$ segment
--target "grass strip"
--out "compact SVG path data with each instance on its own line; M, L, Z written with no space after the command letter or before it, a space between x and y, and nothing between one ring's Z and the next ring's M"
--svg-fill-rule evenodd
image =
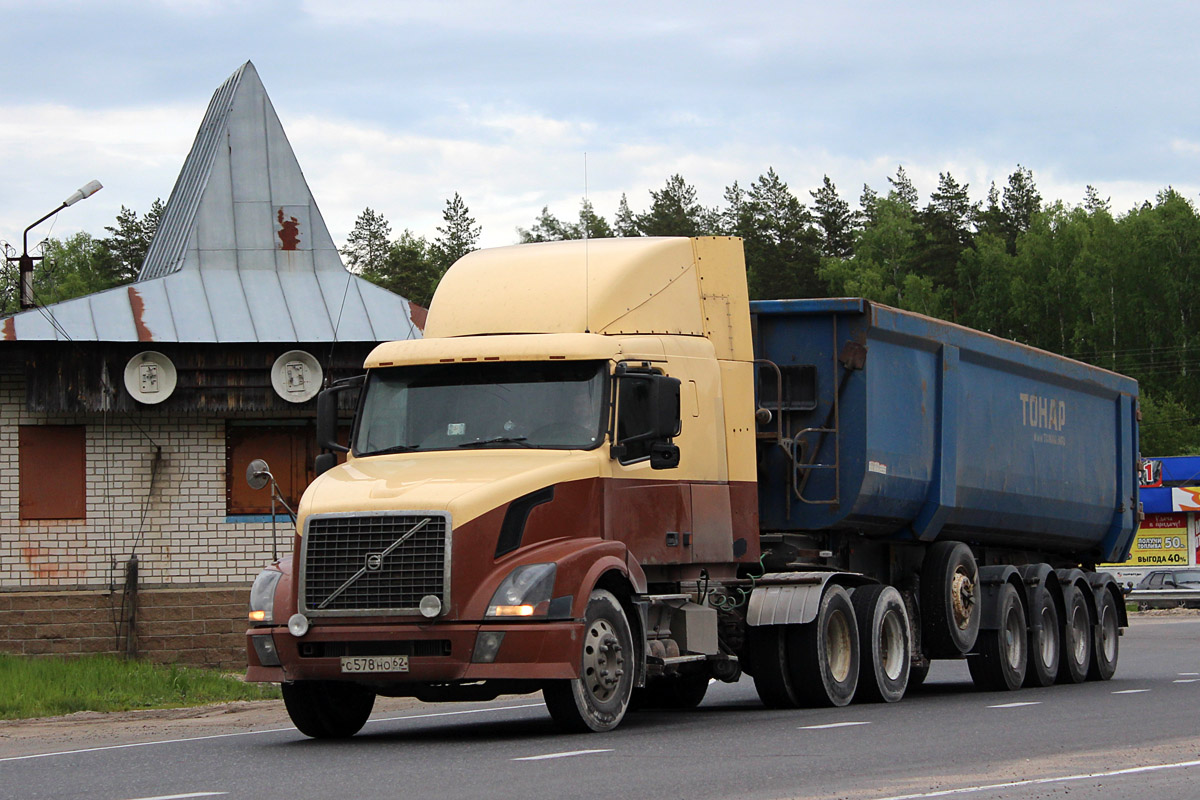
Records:
M74 657L34 657L0 654L0 719L20 719L61 715L82 711L119 711L140 709L184 707L239 700L261 700L281 697L278 687L270 684L249 684L232 675L209 669L157 664L105 655Z

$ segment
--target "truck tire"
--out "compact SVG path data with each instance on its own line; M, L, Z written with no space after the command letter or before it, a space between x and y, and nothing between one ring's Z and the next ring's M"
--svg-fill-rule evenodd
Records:
M709 674L701 672L670 676L663 676L649 680L644 688L634 690L633 708L638 709L662 709L683 710L692 709L700 705L706 694L710 681Z
M281 685L286 710L296 728L307 736L320 739L345 738L351 737L361 729L369 717L375 701L375 693L369 689L352 683L332 681L298 681Z
M1074 585L1066 585L1064 589L1064 618L1060 622L1061 653L1059 670L1055 680L1059 683L1081 683L1087 679L1093 642L1091 616L1085 597L1079 587Z
M1062 646L1058 611L1050 591L1043 586L1034 589L1029 616L1028 665L1024 682L1025 687L1045 687L1054 684L1060 667L1060 658Z
M1092 646L1092 653L1089 663L1088 676L1089 680L1110 680L1115 673L1119 654L1119 640L1120 632L1117 606L1111 592L1107 588L1096 594L1096 621Z
M801 625L789 626L788 637L791 680L801 704L812 707L845 706L853 700L858 683L860 667L859 633L854 608L847 591L838 584L826 584L814 621Z
M976 687L985 690L1015 690L1021 687L1026 674L1028 655L1028 633L1024 608L1016 588L1010 583L1005 583L1001 589L998 603L1000 609L999 628L980 631L976 643L976 652L967 656L969 670Z
M798 708L799 701L791 680L786 633L790 626L771 625L748 628L748 645L754 670L752 674L756 690L764 705L770 708Z
M607 590L597 589L591 593L585 616L580 679L548 681L543 687L544 700L553 719L562 729L573 732L600 732L614 729L620 723L629 707L634 681L634 651L629 623L619 600Z
M963 543L946 541L933 544L926 553L921 570L921 594L922 641L925 652L932 658L956 658L972 649L979 631L981 611L978 569L970 548Z
M911 667L911 629L905 605L901 596L895 588L879 584L871 584L853 589L851 597L858 626L860 666L856 700L866 702L896 702L902 699L907 688Z

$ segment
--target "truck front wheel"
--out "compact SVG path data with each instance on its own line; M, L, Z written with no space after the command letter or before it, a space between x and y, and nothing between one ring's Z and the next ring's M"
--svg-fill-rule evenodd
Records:
M375 692L355 684L331 681L300 681L292 683L284 683L281 688L286 709L295 727L305 735L315 738L346 738L352 736L361 729L369 717L375 701Z
M629 706L634 680L634 650L628 620L617 598L607 590L596 590L591 593L586 613L580 678L548 682L543 688L545 703L553 719L563 729L576 732L600 732L614 729L622 720Z

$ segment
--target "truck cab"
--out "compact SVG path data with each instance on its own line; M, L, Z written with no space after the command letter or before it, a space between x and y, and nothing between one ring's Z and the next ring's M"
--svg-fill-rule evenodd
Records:
M266 569L255 588L261 620L248 632L249 680L280 681L297 725L326 733L336 727L318 721L372 693L440 699L469 699L544 688L552 713L568 727L604 729L618 723L633 689L677 659L737 661L717 645L716 613L678 590L681 582L728 579L759 559L751 349L745 273L740 240L708 238L585 241L502 248L469 254L446 274L431 305L425 339L381 344L367 357L363 379L328 390L319 403L318 435L324 448L349 450L341 466L325 456L299 507L294 555ZM349 448L336 444L338 394L358 394Z

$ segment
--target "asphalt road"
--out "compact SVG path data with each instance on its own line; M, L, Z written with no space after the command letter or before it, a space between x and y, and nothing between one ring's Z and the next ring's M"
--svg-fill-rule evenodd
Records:
M962 662L936 662L925 687L894 705L854 705L843 709L776 711L762 709L748 678L735 685L714 684L701 708L688 712L634 713L616 732L600 735L559 735L536 695L478 704L426 706L378 715L351 741L318 743L290 729L254 730L210 736L11 755L0 750L0 797L111 800L183 798L633 798L849 798L856 800L945 797L984 800L1055 798L1073 794L1091 799L1150 797L1162 800L1200 796L1200 617L1139 620L1124 635L1118 672L1113 681L999 693L975 692Z

